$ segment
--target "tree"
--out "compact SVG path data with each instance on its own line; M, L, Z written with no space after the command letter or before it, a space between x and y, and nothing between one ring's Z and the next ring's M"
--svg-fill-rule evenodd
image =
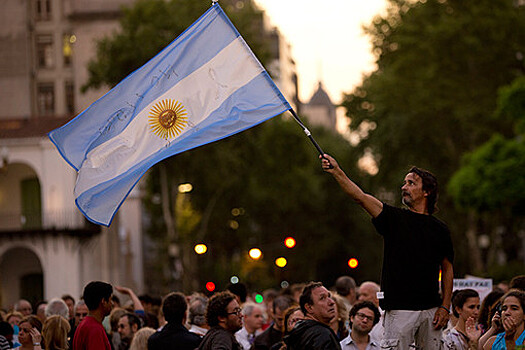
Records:
M462 154L476 148L497 132L507 137L512 134L512 123L504 119L495 120L491 115L495 109L498 89L524 73L523 53L525 49L525 8L510 0L432 0L420 1L390 0L388 13L375 19L365 30L371 38L376 56L377 70L365 78L362 84L352 93L345 96L343 103L351 120L351 129L369 131L358 146L361 150L371 149L379 165L379 172L373 183L373 189L394 192L410 164L415 164L432 170L443 183L460 167ZM462 247L465 228L463 216L452 208L450 197L443 192L439 202L448 209L441 214L451 227L456 247ZM470 263L458 248L459 255L455 265L459 273L468 272Z

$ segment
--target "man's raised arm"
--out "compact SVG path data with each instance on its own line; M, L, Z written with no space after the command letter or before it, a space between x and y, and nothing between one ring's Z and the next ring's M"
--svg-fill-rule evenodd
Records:
M332 157L326 154L320 156L323 170L333 175L336 180L344 191L356 202L361 206L374 218L380 214L383 208L383 203L373 196L366 193L350 179L348 177L345 173L339 166L336 160Z

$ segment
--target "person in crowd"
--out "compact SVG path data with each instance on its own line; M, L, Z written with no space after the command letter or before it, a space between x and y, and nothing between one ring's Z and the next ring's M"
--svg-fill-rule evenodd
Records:
M336 314L334 318L330 321L330 326L336 335L339 341L346 338L348 334L348 330L347 326L349 309L348 310L344 301L344 298L337 294L333 294L332 297L336 304Z
M45 314L46 318L51 316L54 315L59 315L66 319L67 321L69 318L69 309L66 303L60 298L52 298L48 303L45 309Z
M285 310L284 314L283 325L283 338L289 335L291 331L295 326L297 322L304 319L304 315L299 305L294 305ZM286 343L282 340L278 343L274 344L271 348L271 350L286 350Z
M66 304L67 305L69 310L69 314L68 321L70 321L70 324L74 317L74 307L76 303L74 298L71 295L67 294L63 294L61 298Z
M510 283L509 285L509 289L518 289L524 291L525 291L525 275L519 275L512 278Z
M19 334L18 339L21 345L17 350L42 350L42 343L41 345L42 338L41 334L42 328L42 324L36 316L32 315L28 315L23 318L20 322L20 330Z
M89 311L84 301L80 300L75 304L74 309L74 317L71 321L70 319L70 324L71 328L68 337L69 347L72 348L72 344L74 336L76 329L82 320L87 316Z
M380 344L383 338L384 330L383 323L384 313L379 306L379 300L376 294L380 292L380 286L376 283L372 281L367 281L362 283L359 287L359 292L358 301L369 301L373 303L378 309L380 313L380 319L376 323L369 334L371 338Z
M336 279L335 285L335 290L337 294L345 298L345 303L348 311L352 306L357 300L357 295L356 282L352 277L348 276L341 276Z
M137 315L133 313L128 312L121 316L118 322L118 332L120 336L120 341L119 350L128 350L130 346L132 340L137 331L141 328L142 324L141 319Z
M13 345L12 343L13 337L13 333L14 333L13 329L9 323L5 321L0 321L0 350L5 350L12 349Z
M362 349L367 350L380 349L380 345L378 341L371 337L370 332L379 321L380 317L380 313L378 308L372 301L358 301L352 308L349 313L350 325L350 332L348 336L340 342L342 350L358 350Z
M481 304L478 322L478 325L481 329L483 334L486 334L489 330L489 326L493 329L490 331L496 331L492 326L491 320L494 314L493 310L495 306L499 303L500 298L505 294L500 288L496 288L487 295L483 300ZM491 336L495 334L494 332Z
M189 331L202 337L205 335L209 328L207 324L205 315L208 302L208 298L201 294L196 293L190 297L189 306L189 312L188 321Z
M20 312L23 316L27 316L32 314L33 310L32 306L30 302L24 299L21 299L17 301L14 306L14 310Z
M240 330L235 333L235 337L241 346L245 350L249 350L253 344L256 336L261 333L261 329L264 321L263 312L262 308L258 305L252 302L248 302L243 305L243 326Z
M42 324L45 322L46 318L45 312L47 305L47 301L39 301L35 306L35 311L36 309L35 315L38 317Z
M263 297L263 302L267 317L265 323L262 327L263 331L267 329L271 326L272 326L274 321L273 316L273 300L277 297L279 296L279 292L276 290L272 288L263 291L262 295Z
M408 209L395 208L366 193L349 179L333 157L325 154L320 156L323 169L334 177L346 194L363 207L372 218L372 222L384 241L384 256L381 282L382 292L380 304L385 311L384 325L385 331L381 346L393 349L408 349L411 344L430 350L439 350L442 345L442 329L448 323L453 281L453 264L454 253L449 230L445 224L432 215L436 210L438 195L438 185L436 177L428 171L415 167L410 169L404 179L401 189L402 202ZM439 285L439 275L442 270L441 287L441 296ZM417 288L406 289L409 284L416 284Z
M44 350L66 350L69 348L68 337L71 327L67 319L59 315L50 315L46 320L43 326L42 334L44 343Z
M339 342L335 333L330 327L330 323L336 314L336 305L334 301L331 297L331 293L319 282L311 282L306 285L300 298L300 306L305 316L303 320L298 322L287 337L284 340L288 350L294 350L298 349L305 350L317 350L321 349L326 350L334 349L339 350L341 349Z
M109 335L109 339L113 349L119 349L121 341L120 334L118 331L118 325L120 318L128 312L124 309L120 307L116 307L111 310L109 317L110 330Z
M172 292L165 297L162 303L162 311L167 324L159 331L150 336L148 343L148 350L160 350L170 348L173 344L177 344L177 349L184 350L192 350L198 347L201 342L201 337L188 331L184 325L186 321L186 314L188 306L185 295L178 292Z
M293 300L288 296L282 295L277 297L273 300L272 307L272 313L274 321L271 326L255 338L252 348L254 350L268 350L275 344L280 342L282 338L283 334L283 327L284 311L288 308L293 304Z
M241 350L241 347L233 334L242 328L243 316L242 311L235 295L228 291L224 291L216 294L210 297L206 313L207 322L210 328L203 339L198 350L213 350L217 349L224 350Z
M486 350L514 350L518 346L523 346L525 343L525 292L518 289L512 289L504 295L501 300L501 322L504 328L504 332L492 337L484 344L483 349Z
M133 338L129 349L132 350L148 350L148 343L149 337L155 333L155 329L154 329L150 327L144 327L137 331L137 332Z
M21 323L20 322L24 316L20 312L16 311L12 311L7 314L5 319L13 328L13 326L17 326Z
M481 335L481 329L477 325L479 315L480 303L479 295L475 290L469 289L458 290L453 297L452 302L452 310L454 315L457 319L457 322L455 326L444 338L445 349L450 350L476 350L478 347L478 341Z
M111 346L104 328L102 322L105 317L110 314L112 307L111 297L113 294L113 287L107 283L99 281L93 281L86 285L83 292L83 298L89 310L89 314L79 325L74 335L73 344L73 350L111 350Z

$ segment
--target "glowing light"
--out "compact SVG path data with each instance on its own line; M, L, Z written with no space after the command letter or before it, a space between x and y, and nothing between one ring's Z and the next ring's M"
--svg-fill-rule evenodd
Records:
M209 292L213 292L214 291L216 287L214 283L212 282L207 282L206 284L206 288Z
M281 288L285 289L289 287L289 282L287 281L282 281L280 285L281 287Z
M239 278L237 276L233 276L230 278L230 282L233 284L235 284L239 282Z
M255 298L255 302L258 303L262 303L263 301L263 296L260 294L256 294Z
M276 259L275 262L276 265L281 268L285 267L287 265L287 261L286 258L282 257L280 257Z
M351 269L352 267L352 269L357 267L359 263L357 259L355 258L351 258L350 260L349 258L348 265Z
M249 252L249 256L253 259L256 260L260 259L262 255L262 251L260 249L256 248L251 248Z
M291 248L295 247L296 243L295 239L292 237L287 237L284 242L284 243L287 248Z
M200 255L206 253L207 251L207 246L204 244L196 244L194 248L195 252Z
M186 193L191 192L193 188L191 184L192 183L187 183L183 184L180 184L178 187L178 192L181 193Z
M441 282L442 278L442 270L439 271L439 276L438 281Z

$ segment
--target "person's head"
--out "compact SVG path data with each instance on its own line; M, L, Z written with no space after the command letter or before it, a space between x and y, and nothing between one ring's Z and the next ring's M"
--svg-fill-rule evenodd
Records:
M19 312L24 316L31 315L33 310L30 302L24 299L21 299L17 301L14 306L14 310Z
M0 321L0 335L4 336L8 341L12 341L14 332L13 328L8 322L4 321Z
M512 278L509 285L509 289L518 289L524 291L525 291L525 275L520 275Z
M145 350L148 348L147 343L148 345L148 340L151 335L155 333L155 329L148 327L144 327L137 331L137 332L133 338L132 342L131 342L129 350Z
M304 315L299 305L295 305L290 307L284 312L284 326L283 333L285 334L289 334L293 328L294 328L296 323L300 320L304 319Z
M128 312L124 309L119 307L115 307L117 308L112 309L109 316L111 332L114 333L118 332L118 324L121 317L127 313Z
M47 317L45 313L46 307L47 307L47 303L46 301L42 301L36 304L38 305L35 306L36 310L36 315L42 323L44 323Z
M480 310L478 323L481 325L484 330L487 330L490 326L491 321L493 314L492 312L495 305L499 302L500 298L504 295L503 291L497 288L492 291L483 299Z
M44 349L49 350L62 350L68 348L68 334L71 329L69 322L63 317L59 315L50 315L46 320L43 326L42 334L44 346Z
M61 299L67 304L69 311L69 319L73 319L74 315L74 312L75 300L71 295L67 294L66 294L61 297Z
M141 322L138 316L133 313L127 313L120 317L118 324L118 332L121 339L129 340L133 339L134 335L141 327Z
M358 301L369 301L373 303L377 306L379 306L379 302L377 298L377 293L380 292L380 287L377 283L370 281L366 281L361 284L359 288L359 294Z
M336 321L342 323L340 324L345 324L348 319L348 314L349 310L348 310L343 297L337 294L334 294L331 296L334 301L336 305L336 314L332 322Z
M501 300L502 304L501 311L502 309L502 323L508 318L512 319L517 326L518 327L523 325L525 321L525 316L524 312L525 308L525 292L518 289L512 289L504 295Z
M242 304L246 302L247 294L247 290L246 285L240 282L236 283L232 283L228 285L227 290L229 291L237 297L238 304Z
M414 208L417 204L426 200L426 210L428 214L432 214L437 210L438 190L438 184L437 179L433 174L426 170L416 167L412 167L408 172L403 182L403 186L401 187L402 193L402 200L405 205L410 208Z
M111 297L113 293L113 287L109 284L104 282L98 281L92 281L85 286L83 293L83 298L89 310L92 311L98 310L105 316L109 315L112 308L112 304Z
M190 325L194 325L202 327L207 325L206 320L206 308L208 304L208 298L202 295L195 295L190 298L189 308L189 312L188 321Z
M209 300L206 314L206 318L209 326L212 327L219 326L233 333L242 328L242 317L243 319L242 311L235 296L231 292L225 291L213 295Z
M252 333L262 328L264 320L263 312L262 308L258 305L254 303L245 303L243 306L244 325L248 332Z
M335 291L340 295L344 297L352 304L356 301L357 296L356 289L356 282L352 277L348 276L342 276L336 279L335 286Z
M352 332L358 332L362 334L366 334L370 332L374 326L378 323L380 318L380 314L379 310L373 302L369 301L360 301L353 306L349 313L349 317L350 325Z
M473 317L476 321L479 317L480 301L479 294L475 290L471 289L462 289L455 294L452 299L452 309L454 316L463 321L464 323L469 317Z
M40 333L42 330L42 324L37 317L33 315L29 315L24 317L20 322L19 327L19 333L18 337L19 341L22 345L27 345L32 344L32 338L30 332L32 328L36 328Z
M88 308L83 300L80 300L75 304L74 309L74 314L75 326L78 326L83 319L87 316L89 312Z
M185 295L179 292L172 292L167 295L164 299L162 305L162 309L165 319L168 323L181 324L185 322L186 313L188 305L187 304Z
M281 295L274 298L272 305L272 316L274 320L274 329L280 331L283 329L284 319L284 311L294 304L293 299L289 296Z
M16 325L18 326L23 318L24 317L20 312L16 311L12 311L7 314L5 320L12 326Z
M306 285L300 298L300 306L306 318L309 318L328 325L332 319L336 314L336 306L334 301L331 297L331 293L319 282L311 282Z
M62 299L58 298L54 298L50 300L45 309L45 313L46 317L49 317L53 315L58 315L64 317L65 319L69 319L69 309L67 305Z

